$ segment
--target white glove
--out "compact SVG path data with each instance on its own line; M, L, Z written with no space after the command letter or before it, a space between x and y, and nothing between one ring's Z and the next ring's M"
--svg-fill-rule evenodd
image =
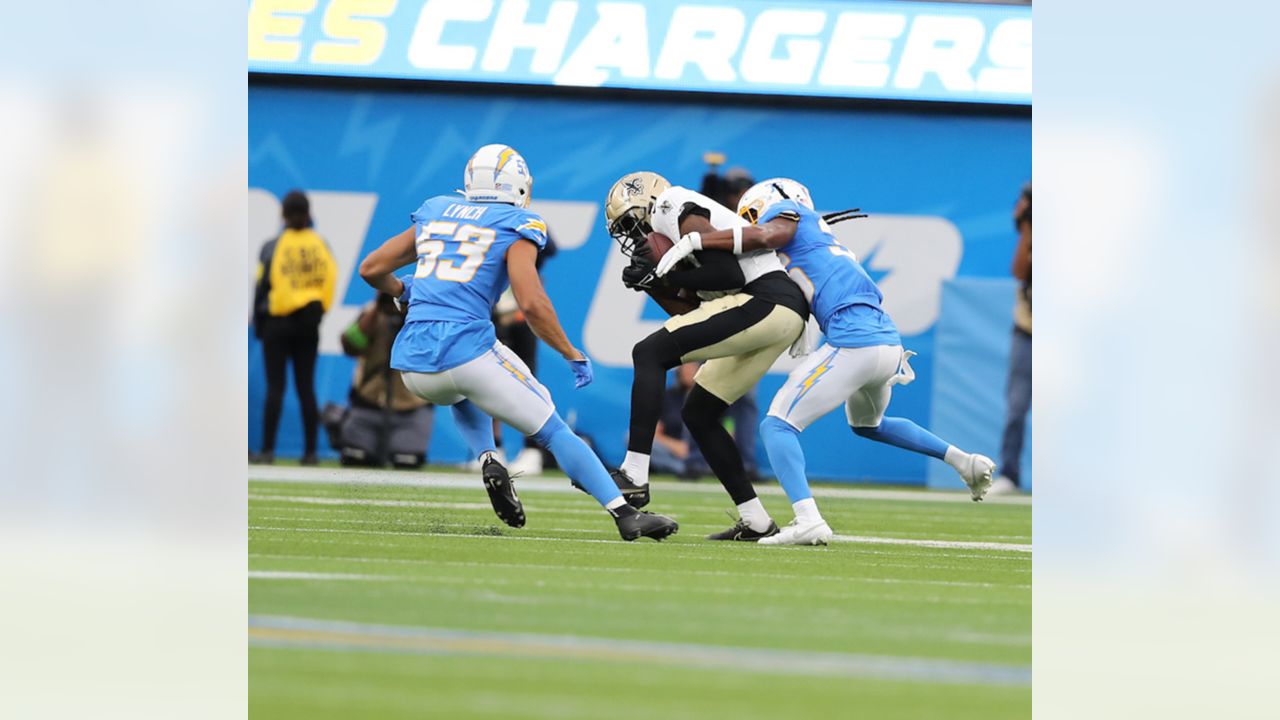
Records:
M655 270L657 277L663 277L679 262L694 252L702 249L700 233L696 232L691 232L680 238L662 257Z

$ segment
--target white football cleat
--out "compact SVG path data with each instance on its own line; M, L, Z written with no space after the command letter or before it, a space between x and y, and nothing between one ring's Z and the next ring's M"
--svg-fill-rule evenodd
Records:
M759 539L757 543L763 545L827 545L833 537L834 533L826 522L822 520L802 524L798 517L789 524L773 535Z
M536 448L524 448L517 455L507 468L513 476L533 476L543 474L543 457L540 450Z
M965 469L960 471L960 475L970 490L974 502L982 501L992 484L992 477L996 466L994 462L985 456L972 452L964 465Z

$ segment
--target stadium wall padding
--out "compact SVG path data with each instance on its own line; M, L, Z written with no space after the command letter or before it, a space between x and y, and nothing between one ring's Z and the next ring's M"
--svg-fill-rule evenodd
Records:
M1012 279L976 278L958 278L944 284L942 310L935 332L935 351L938 357L933 380L931 430L964 449L987 455L999 463L1001 439L1006 414L1004 390L1007 378L1012 332L1011 309L1018 284ZM964 485L956 473L943 463L929 463L927 481L929 487L963 489ZM1021 457L1021 483L1027 490L1032 487L1031 416L1028 416L1026 440Z
M807 183L821 211L861 207L873 217L836 226L840 236L879 282L907 347L917 351L918 381L896 391L890 413L930 423L940 351L934 342L943 283L954 277L1006 278L1016 238L1009 215L1020 186L1031 176L1030 118L804 106L774 99L711 100L707 105L639 99L514 95L284 86L251 82L249 90L249 271L262 242L278 230L278 198L293 187L310 192L318 231L328 239L341 266L337 300L324 323L316 389L321 402L345 403L354 362L340 355L337 337L374 293L355 273L360 257L409 224L408 215L428 197L459 189L464 165L475 148L494 141L513 145L524 155L534 176L535 210L542 212L562 250L544 267L543 278L571 340L594 357L597 381L578 391L564 362L543 345L538 374L567 420L594 439L606 459L618 462L624 452L631 376L629 345L657 326L662 312L620 285L621 258L604 229L601 201L613 180L641 168L660 172L674 183L697 188L704 171L702 152L717 149L761 179L782 174ZM925 484L926 459L854 437L837 411L817 422L802 437L812 478ZM265 383L260 347L249 332L249 448L259 448ZM447 411L439 410L429 454L433 462L461 462L467 453ZM289 388L276 451L283 457L300 455L302 439L296 396ZM789 365L784 360L759 384L758 397L762 418ZM1004 379L982 391L999 401ZM1010 309L1007 302L995 311L1007 328ZM518 448L519 437L507 430L506 446ZM769 468L762 448L756 448L763 472ZM331 457L322 433L322 454Z

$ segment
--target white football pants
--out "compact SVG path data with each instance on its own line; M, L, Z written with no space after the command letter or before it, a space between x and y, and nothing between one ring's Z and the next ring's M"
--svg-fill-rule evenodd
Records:
M768 415L776 417L801 430L844 402L850 427L875 427L880 424L890 400L892 384L907 383L913 376L900 345L885 345L856 348L837 348L824 344L791 372L786 382L773 398Z
M531 436L537 433L556 410L548 391L537 380L523 361L501 342L495 342L494 346L486 353L464 364L439 373L401 372L407 388L416 395L437 405L452 405L465 398L470 400L485 413L514 427L522 433Z

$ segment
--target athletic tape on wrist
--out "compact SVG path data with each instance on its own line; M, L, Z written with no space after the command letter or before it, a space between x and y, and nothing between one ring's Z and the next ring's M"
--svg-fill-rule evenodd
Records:
M733 250L734 254L742 254L742 226L736 226L732 229L733 243Z

